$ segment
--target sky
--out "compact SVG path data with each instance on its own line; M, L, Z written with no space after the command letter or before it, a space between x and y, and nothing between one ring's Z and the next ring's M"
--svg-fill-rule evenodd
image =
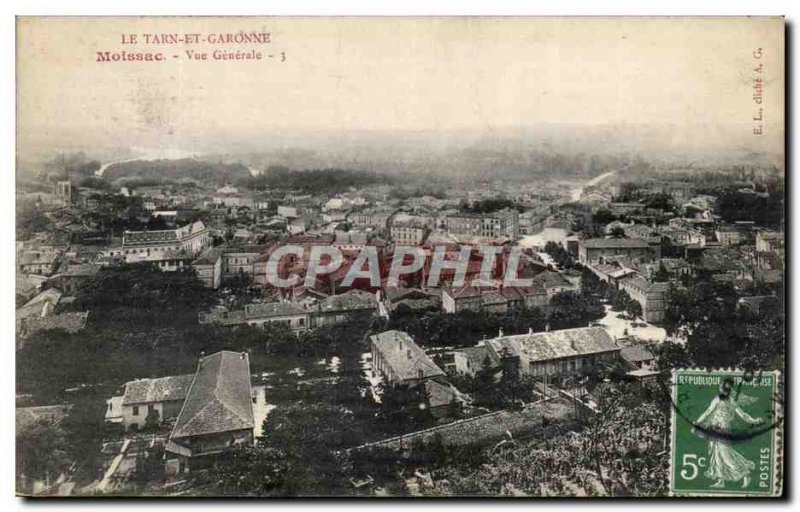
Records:
M758 151L782 151L784 115L784 34L782 18L315 18L53 18L18 18L17 31L17 155L27 158L58 149L136 148L175 154L200 151L220 141L260 141L309 133L407 132L443 133L465 131L484 133L552 124L586 127L667 127L672 146L729 144ZM143 33L198 33L203 35L269 31L269 44L142 44ZM210 53L214 50L261 50L262 61L190 61L185 56L188 49ZM164 52L165 62L96 62L98 51ZM763 64L764 98L760 106L752 98L756 64ZM758 107L763 107L764 135L752 135ZM122 44L122 35L138 34L138 44Z

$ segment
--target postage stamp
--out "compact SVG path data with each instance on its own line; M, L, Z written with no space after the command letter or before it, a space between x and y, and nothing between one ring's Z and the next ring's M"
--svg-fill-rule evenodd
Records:
M779 496L781 492L781 439L782 415L779 388L780 372L766 371L680 369L673 371L670 464L670 493L674 495L695 496Z

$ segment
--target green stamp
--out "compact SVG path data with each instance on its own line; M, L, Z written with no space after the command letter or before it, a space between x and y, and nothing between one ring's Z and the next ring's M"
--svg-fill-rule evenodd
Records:
M781 492L781 466L780 439L782 423L781 402L779 398L779 371L752 372L739 370L689 370L681 369L672 371L672 394L670 494L689 496L779 496Z

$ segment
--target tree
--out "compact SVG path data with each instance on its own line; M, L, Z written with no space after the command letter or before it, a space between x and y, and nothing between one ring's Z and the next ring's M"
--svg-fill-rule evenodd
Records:
M659 267L657 271L653 275L653 282L668 282L670 279L670 274L667 270L663 263L664 262L659 262Z
M291 469L285 453L279 449L258 445L231 452L220 457L210 469L208 478L215 484L214 491L229 496L255 496L284 495L287 476L290 474Z
M155 408L149 411L145 419L145 430L150 431L154 431L158 429L161 420L159 411Z
M643 317L643 311L641 306L639 302L634 300L628 302L626 307L626 311L632 319L637 319L635 318Z
M24 429L17 431L16 440L16 456L18 484L23 492L29 492L32 480L41 480L47 485L52 484L55 478L69 468L70 460L66 451L67 439L62 429L52 422L41 418Z
M626 234L623 228L619 226L616 226L611 229L610 234L612 237L617 238L625 238Z
M622 312L627 310L629 305L632 300L629 294L624 290L619 290L616 294L612 307L614 311Z

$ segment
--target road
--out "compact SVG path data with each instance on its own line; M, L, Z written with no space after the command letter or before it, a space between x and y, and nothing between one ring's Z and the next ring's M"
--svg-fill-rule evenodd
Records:
M609 171L594 178L582 186L574 189L571 192L571 200L574 202L580 200L584 190L587 188L598 185L607 179L615 175L618 171Z

